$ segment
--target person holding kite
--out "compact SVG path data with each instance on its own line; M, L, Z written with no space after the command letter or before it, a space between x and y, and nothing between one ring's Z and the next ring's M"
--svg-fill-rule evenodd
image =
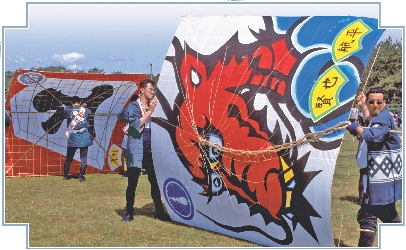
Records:
M67 146L67 151L66 158L64 164L64 173L63 180L68 180L68 174L70 169L70 165L77 150L80 149L80 161L81 159L80 171L78 180L81 182L87 180L84 176L85 172L86 172L87 162L88 147L93 144L93 140L88 130L90 126L87 120L88 117L91 112L86 106L86 104L81 104L81 99L77 96L73 96L71 100L72 107L68 107L64 108L63 113L64 118L68 119L69 123L67 130L65 131L65 135L68 139Z
M396 128L393 118L386 106L387 93L381 88L371 88L366 95L360 93L357 97L358 105L363 113L365 118L369 119L369 127L363 127L356 123L351 123L347 128L351 135L361 137L365 144L361 143L358 151L357 160L358 166L362 169L366 168L366 171L361 171L363 183L363 195L357 217L357 220L360 226L360 234L358 247L372 247L376 236L377 222L378 217L384 223L399 223L401 222L394 203L402 199L402 150L399 135L393 132Z
M125 120L128 124L128 135L126 149L124 153L127 166L127 172L128 182L126 192L126 215L122 218L122 222L129 222L133 220L134 208L134 202L135 192L142 167L146 170L151 187L151 196L155 205L156 218L165 221L169 221L170 217L165 211L163 205L154 167L152 158L151 139L151 116L158 103L155 93L155 82L148 79L140 81L140 96L136 101L132 101L127 107L123 109L117 114L118 120Z

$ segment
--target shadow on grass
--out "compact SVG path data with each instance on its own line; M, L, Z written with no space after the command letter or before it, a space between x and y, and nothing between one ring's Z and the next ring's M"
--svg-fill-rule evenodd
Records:
M148 204L147 204L142 207L138 208L139 207L134 207L134 212L133 216L144 216L152 218L155 218L155 207L153 202L152 202ZM125 216L127 211L126 208L122 208L124 209L116 209L115 211L120 217L121 218ZM173 221L167 221L170 222L175 222Z
M147 204L140 208L134 207L134 216L141 215L154 218L153 217L155 216L155 210L153 202L148 204ZM122 217L126 215L126 211L127 212L125 208L121 209L116 209L115 211L118 215Z
M68 174L67 177L68 180L75 179L77 180L79 178L79 174ZM63 176L60 177L63 178ZM86 175L85 176L86 178Z
M351 202L355 204L360 204L358 203L359 201L359 197L351 196L344 196L339 198L341 199L339 200L343 201L347 201Z
M334 237L334 245L337 247L351 247L351 246L346 244L341 240L335 239Z

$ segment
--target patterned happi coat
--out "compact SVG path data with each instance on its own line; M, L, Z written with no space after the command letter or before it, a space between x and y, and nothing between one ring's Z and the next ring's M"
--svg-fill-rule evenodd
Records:
M366 182L364 198L362 203L372 205L383 205L395 202L402 199L402 151L399 134L391 133L390 130L397 130L392 116L387 108L386 108L370 121L370 128L363 130L362 135L363 140L367 143L368 151L367 158L368 164L367 162L368 171L366 175Z

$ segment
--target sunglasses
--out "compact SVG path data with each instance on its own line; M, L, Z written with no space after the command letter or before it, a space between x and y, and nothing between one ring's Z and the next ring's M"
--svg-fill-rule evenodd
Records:
M368 103L371 104L378 103L376 104L380 105L384 102L381 100L369 100Z

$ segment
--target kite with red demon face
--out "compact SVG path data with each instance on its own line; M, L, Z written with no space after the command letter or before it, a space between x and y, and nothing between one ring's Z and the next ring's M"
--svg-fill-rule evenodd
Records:
M332 238L325 239L325 231L331 230L329 222L320 231L318 221L329 220L329 208L318 211L317 199L330 199L329 190L317 191L322 195L306 194L309 190L330 182L343 131L337 131L320 140L301 147L289 146L306 134L320 131L348 118L349 111L370 51L364 48L337 59L333 50L343 47L333 43L355 25L365 24L365 34L359 42L376 41L378 35L371 31L371 26L376 27L376 20L361 19L354 17L242 17L207 17L203 18L184 18L174 38L161 73L157 94L160 101L160 108L153 120L156 125L153 137L156 152L160 152L154 159L158 170L163 172L162 176L158 176L169 212L175 220L250 240L264 245L285 246L304 243L294 232L299 226L312 238L311 246L332 245ZM246 29L240 29L227 37L227 28L239 27L246 21ZM179 164L167 164L174 154ZM161 145L166 137L172 145ZM277 145L288 145L281 149L275 150ZM331 183L322 187L328 189Z

